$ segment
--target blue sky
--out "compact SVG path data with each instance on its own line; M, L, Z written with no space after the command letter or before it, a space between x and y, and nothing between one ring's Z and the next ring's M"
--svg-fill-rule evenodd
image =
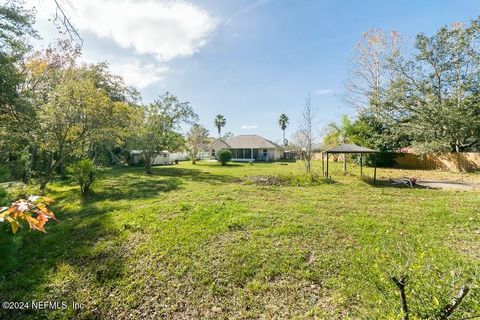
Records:
M348 59L361 33L377 27L388 31L395 30L409 37L421 32L432 35L439 27L455 22L467 22L480 14L480 0L465 1L430 0L390 1L253 0L205 0L201 1L109 0L63 0L63 6L84 39L84 60L90 62L105 61L110 62L114 71L122 75L129 84L139 87L144 102L149 102L167 90L175 94L182 100L190 102L200 117L200 122L216 135L213 120L216 114L221 113L227 118L225 130L238 134L259 134L278 142L282 137L277 122L279 113L286 113L290 118L287 137L294 133L307 93L311 93L312 103L318 110L317 120L320 129L343 114L354 114L353 110L341 100L347 75ZM38 10L37 28L44 39L37 46L42 46L58 35L49 19L53 14L50 0L27 0L27 4L36 6Z

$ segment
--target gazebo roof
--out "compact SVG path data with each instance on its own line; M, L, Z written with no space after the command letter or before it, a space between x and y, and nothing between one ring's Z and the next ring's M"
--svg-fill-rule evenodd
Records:
M379 152L379 151L359 146L355 144L341 144L341 145L325 150L324 153L375 153Z

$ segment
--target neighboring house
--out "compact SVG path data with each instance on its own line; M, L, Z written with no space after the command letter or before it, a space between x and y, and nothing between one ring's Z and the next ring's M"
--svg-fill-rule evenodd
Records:
M280 146L258 135L240 135L225 139L218 139L210 145L210 159L215 159L218 151L222 149L227 149L231 151L233 156L232 161L273 161L282 159L284 154L284 149Z
M181 161L185 161L190 159L188 152L174 152L169 154L169 159L171 162L175 162L176 160Z
M163 165L170 164L176 159L170 159L170 152L164 150L155 158L152 164L153 165ZM130 157L129 164L132 165L138 165L142 163L143 163L142 152L141 150L131 150L130 153Z

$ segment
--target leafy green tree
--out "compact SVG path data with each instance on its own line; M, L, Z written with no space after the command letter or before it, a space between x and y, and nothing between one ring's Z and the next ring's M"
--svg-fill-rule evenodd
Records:
M405 96L395 101L393 106L396 110L388 109L388 115L390 119L394 119L404 130L410 132L414 146L423 151L447 151L460 152L480 144L480 114L477 109L480 98L478 90L478 80L480 76L480 49L477 44L480 36L480 21L477 17L467 28L461 24L454 24L450 27L443 27L434 35L429 37L423 34L419 34L416 39L416 56L412 59L405 62L400 61L397 65L402 75L397 86Z
M95 163L105 165L114 165L120 163L123 158L123 152L131 139L135 130L140 124L141 113L142 111L139 105L140 97L137 90L126 85L121 77L110 72L106 63L101 63L81 67L87 78L92 80L96 88L104 90L111 102L106 120L105 126L101 133L89 141L88 148L88 156L93 159Z
M69 173L76 181L79 184L82 197L87 198L90 192L91 186L95 180L97 175L97 170L92 160L88 159L83 159L71 165L67 169Z
M341 119L339 123L330 123L327 127L327 134L324 136L323 143L325 146L332 147L341 144L348 143L352 143L363 146L364 142L359 134L362 130L361 126L362 124L361 122L353 121L346 115L342 115ZM343 169L346 173L346 166L347 154L342 155L343 161Z
M31 104L24 93L23 87L26 77L21 67L24 57L31 49L28 43L30 39L38 37L37 33L33 30L34 17L32 12L24 9L22 1L5 1L0 4L0 163L7 164L15 178L26 178L25 172L19 168L25 168L25 163L22 163L22 153L29 140L26 133L30 127L34 117Z
M391 83L382 91L382 100L372 103L364 110L367 115L372 115L386 126L396 135L409 136L412 146L421 152L442 151L460 152L480 147L480 114L477 109L480 98L478 87L478 80L480 76L480 49L477 44L480 33L480 19L476 18L467 26L457 23L440 28L433 36L417 35L413 55L397 54L390 58L392 71Z
M72 76L56 87L49 93L48 102L39 109L36 139L37 146L42 153L49 155L40 174L40 187L43 192L46 186L54 176L56 169L65 164L67 157L75 156L79 157L84 154L86 144L91 139L102 132L108 122L104 119L109 118L110 101L106 93L102 90L98 90L90 79L86 78L72 72Z
M218 161L220 162L222 166L225 166L227 162L231 161L232 157L233 157L231 151L226 149L222 149L218 151L216 156Z
M224 116L220 114L218 114L215 118L214 122L216 129L217 127L219 137L221 138L221 130L226 124L226 120Z
M38 33L33 29L34 17L33 11L24 9L23 5L23 1L16 1L8 0L0 4L0 50L1 52L15 56L27 52L30 48L30 47L27 41L28 37L38 37Z
M142 150L142 155L144 162L146 174L152 174L151 168L155 159L163 150L174 151L178 150L185 144L180 125L183 123L192 123L199 118L188 102L180 102L177 97L167 92L154 102L144 107L144 113L142 123L138 129L135 141L138 148Z
M196 164L197 157L200 150L205 149L209 141L209 136L208 138L209 133L207 129L202 126L198 124L194 124L190 129L187 134L186 141L187 148L189 151L192 163L192 164Z
M223 135L223 139L227 139L231 138L235 136L234 133L233 133L229 131L227 132Z
M137 106L138 94L135 90L126 86L121 78L112 74L105 64L91 65L78 65L79 49L71 45L70 41L60 41L45 50L32 54L25 64L25 71L28 76L25 85L29 98L35 107L32 113L35 123L30 131L29 147L32 161L31 166L34 172L46 183L57 173L65 175L65 168L71 163L79 158L90 157L94 162L106 165L120 162L122 149L134 132L134 128L138 127L141 109ZM52 144L68 146L69 151L63 156ZM44 134L52 129L60 122L57 134L48 135ZM80 126L85 130L85 134L78 130ZM72 126L66 125L66 121L72 122ZM69 139L78 134L78 139ZM57 141L52 141L52 137L57 137ZM83 113L88 111L89 117ZM69 106L64 108L62 104ZM67 133L70 129L73 133Z
M364 144L363 140L359 134L362 130L360 122L353 121L346 115L342 115L341 119L339 123L333 122L328 125L326 129L326 134L323 139L323 144L329 147L332 147L344 143L352 143L360 145Z
M8 116L13 118L18 117L17 103L20 96L20 84L24 81L24 77L18 65L22 60L26 53L30 51L31 47L28 43L28 39L39 37L33 28L34 18L32 11L24 10L22 1L6 1L0 4L0 68L1 72L0 91L0 119L4 120Z
M286 145L285 132L286 129L288 124L289 124L289 119L287 115L283 113L279 116L279 118L278 122L280 127L283 132L283 144Z

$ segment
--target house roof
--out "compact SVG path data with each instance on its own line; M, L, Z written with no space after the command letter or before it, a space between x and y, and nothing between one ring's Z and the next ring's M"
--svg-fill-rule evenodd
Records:
M224 143L227 147L235 149L247 148L264 149L283 149L282 147L269 140L266 139L258 135L239 135L228 139L219 139L215 141L212 145L218 142Z
M325 150L324 153L375 153L379 152L379 151L359 146L355 144L341 144L341 145Z

